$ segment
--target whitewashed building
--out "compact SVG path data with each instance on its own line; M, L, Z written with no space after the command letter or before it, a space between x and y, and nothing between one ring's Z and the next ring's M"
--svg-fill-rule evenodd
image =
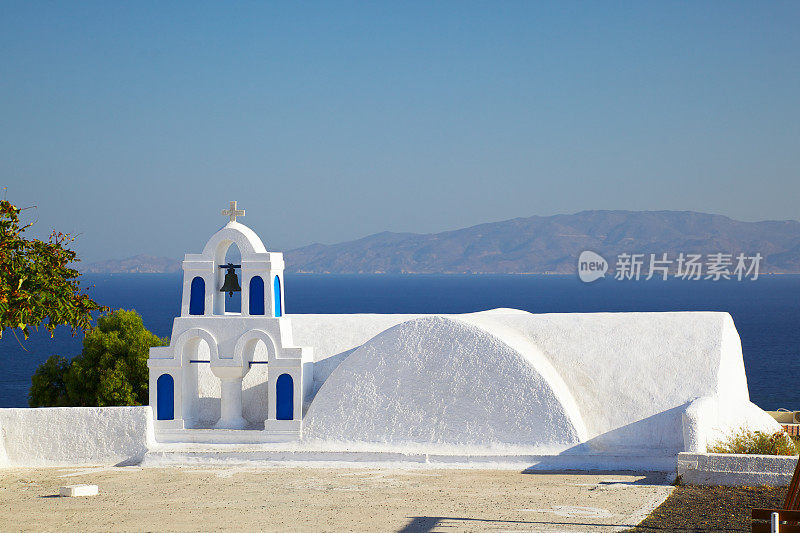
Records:
M293 345L291 320L283 314L283 257L281 253L269 252L254 231L235 220L245 212L236 208L236 202L231 202L231 208L222 212L231 220L211 237L200 254L186 254L183 264L183 286L180 317L175 318L169 347L151 348L148 364L150 372L150 403L154 410L156 436L161 441L199 441L224 439L229 430L248 430L248 439L258 441L295 439L301 436L303 404L313 382L312 348ZM226 311L226 292L221 292L226 276L237 272L241 285L241 307L234 312ZM235 244L241 255L241 265L226 265L225 260L228 250Z
M181 315L175 318L170 345L150 350L150 394L156 440L161 443L263 443L293 441L295 449L437 454L524 454L553 457L577 467L591 463L586 457L617 457L620 464L636 464L665 469L680 451L699 451L736 428L775 431L779 425L750 401L739 336L730 315L724 312L533 314L508 308L458 315L343 314L286 316L283 298L283 255L267 251L259 236L235 219L243 214L234 203L224 213L231 220L208 240L202 253L185 255ZM241 309L225 310L226 290L241 283ZM241 264L226 264L226 253L233 244L240 250Z

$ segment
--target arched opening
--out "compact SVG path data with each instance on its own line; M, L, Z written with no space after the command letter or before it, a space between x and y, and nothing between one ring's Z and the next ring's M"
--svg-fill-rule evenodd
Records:
M294 408L293 403L294 392L293 379L289 374L281 374L276 381L276 420L292 420Z
M220 381L211 370L211 350L207 340L195 336L186 343L182 353L183 365L183 375L181 380L182 394L182 416L187 428L212 428L220 416L220 409L221 387Z
M282 299L280 278L276 275L274 278L274 301L275 317L282 317L282 310L281 299Z
M259 276L255 276L251 278L249 286L249 315L265 315L265 288L263 279Z
M196 277L191 281L189 315L204 315L205 311L205 280L201 277Z
M243 416L254 426L262 425L268 417L268 398L269 394L268 369L269 350L262 339L251 339L244 348L243 358L250 367L243 379L242 390Z
M157 402L157 420L174 420L174 382L173 377L169 374L162 374L157 380L156 386Z
M241 292L233 292L232 295L229 293L220 293L224 298L224 311L227 313L241 313ZM226 252L224 261L219 264L226 264L230 263L236 265L241 265L241 254L239 248L235 243L231 243ZM224 281L227 270L223 268L218 270L220 270L222 282ZM235 270L239 283L241 284L241 269ZM223 283L220 283L221 288Z

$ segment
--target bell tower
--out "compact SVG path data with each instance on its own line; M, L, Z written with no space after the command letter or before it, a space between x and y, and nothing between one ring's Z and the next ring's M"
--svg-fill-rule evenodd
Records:
M232 292L241 292L241 311L240 316L257 316L280 317L285 313L283 297L283 272L284 266L282 253L268 252L259 238L250 228L238 222L235 218L245 216L245 211L237 208L237 201L231 201L229 209L222 210L222 215L229 217L229 222L209 240L201 254L186 254L183 264L184 276L181 316L200 315L225 315L225 294ZM234 265L225 261L227 249L235 242L242 255L241 265Z
M283 289L283 253L268 251L256 233L235 219L245 215L234 200L221 214L229 218L228 222L210 238L200 254L186 254L183 263L183 289L180 315L174 321L170 346L151 349L148 364L150 371L150 398L156 417L156 436L167 441L180 442L193 429L252 430L262 431L257 438L265 441L300 438L304 398L310 394L313 381L313 361L311 349L293 345L290 317L285 316ZM240 312L225 312L225 296L235 292L242 294ZM240 264L226 263L227 250L233 245L239 249L241 256Z

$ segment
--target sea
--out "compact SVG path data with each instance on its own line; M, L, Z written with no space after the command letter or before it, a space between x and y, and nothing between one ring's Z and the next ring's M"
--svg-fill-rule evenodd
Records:
M521 309L534 313L678 311L725 311L732 315L741 338L751 400L764 409L800 409L800 275L763 275L755 280L700 280L662 279L617 281L608 277L588 284L571 275L348 275L286 274L284 284L286 313L464 313L503 307ZM170 336L173 318L180 313L181 274L84 274L82 284L96 301L113 308L134 309L142 315L146 327L160 336ZM37 367L54 353L71 358L81 353L81 335L73 337L67 328L59 327L52 338L43 328L26 340L7 329L0 341L0 407L26 407L31 378Z

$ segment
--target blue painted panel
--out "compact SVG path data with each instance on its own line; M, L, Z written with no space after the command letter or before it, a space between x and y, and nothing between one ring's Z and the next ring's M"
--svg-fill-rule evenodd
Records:
M263 315L265 312L265 290L263 279L259 276L255 276L250 280L249 293L249 315Z
M293 379L289 374L283 374L278 377L276 384L276 416L277 420L293 420L293 398L294 394Z
M278 317L282 316L281 299L281 285L279 277L275 275L274 282L274 292L275 312L275 316Z
M168 374L162 374L157 380L157 420L174 420L174 381L172 376Z
M204 315L205 295L205 285L203 277L196 277L192 280L190 294L190 302L189 315Z

